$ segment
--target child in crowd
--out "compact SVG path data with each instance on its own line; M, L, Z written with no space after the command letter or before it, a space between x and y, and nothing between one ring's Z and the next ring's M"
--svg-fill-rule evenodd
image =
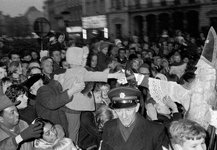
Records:
M76 146L73 143L70 138L64 138L64 133L62 127L59 125L55 125L51 122L48 120L41 118L36 118L33 123L37 122L43 125L43 134L41 138L35 140L34 143L34 150L77 150Z
M108 77L109 78L115 78L124 77L124 74L120 73L108 73L108 70L107 70L103 72L97 72L87 71L84 66L86 65L87 57L89 53L89 49L86 47L82 48L76 47L72 47L67 50L66 56L66 60L69 65L69 69L67 69L64 75L63 90L70 88L71 84L76 78L79 82L96 81L107 82ZM81 93L78 93L73 96L73 101L67 104L66 106L71 109L74 110L85 111L91 111L95 110L93 97L92 99L86 96Z
M114 111L107 106L106 105L102 105L102 107L101 105L95 113L95 119L97 126L99 130L100 131L102 132L103 131L103 127L106 122L115 118L117 118L117 117Z
M171 137L171 141L173 149L174 150L206 150L205 137L206 139L206 132L204 128L196 122L185 119L183 119L181 120L172 122L171 126L170 126L169 130Z
M17 61L14 61L10 63L8 68L9 76L12 80L12 83L15 84L19 84L25 81L26 79L27 78L23 75L22 74L22 70L21 63Z
M108 77L109 78L116 78L116 79L124 77L124 73L109 73L109 70L105 70L104 72L95 72L89 71L85 68L88 54L89 54L89 49L86 47L81 48L77 47L69 47L66 53L66 60L69 65L69 67L64 74L58 75L63 79L62 82L63 91L67 89L71 88L74 82L92 82L96 81L101 82L107 82ZM73 94L73 100L67 104L64 110L66 113L67 118L68 122L69 137L75 142L77 143L77 140L80 123L80 114L78 113L74 113L74 110L79 111L94 111L95 107L94 98L91 96L86 95L81 92ZM56 78L56 76L53 77Z
M98 84L97 82L94 90L95 92L99 91L100 93L101 99L101 103L103 103L107 105L109 105L110 101L111 102L109 98L108 97L108 92L110 89L110 85L108 83L104 82L99 82Z

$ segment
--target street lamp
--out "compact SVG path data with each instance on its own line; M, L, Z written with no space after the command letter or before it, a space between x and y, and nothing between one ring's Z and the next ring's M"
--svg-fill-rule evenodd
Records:
M66 10L62 12L61 13L64 21L65 27L65 36L67 40L68 38L67 27L69 26L70 18L70 11Z

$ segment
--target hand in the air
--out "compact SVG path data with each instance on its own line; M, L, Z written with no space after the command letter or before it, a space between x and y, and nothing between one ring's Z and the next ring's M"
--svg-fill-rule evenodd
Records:
M30 139L38 138L42 135L43 131L43 125L39 123L33 123L35 124L31 124L30 126L20 133L21 136L24 141Z
M164 104L170 108L172 109L173 113L176 112L178 112L178 110L177 106L174 101L173 102L169 96L165 96L163 99Z
M154 104L147 104L146 109L147 109L147 113L148 117L150 117L151 120L157 120L158 118L157 117L157 113L156 108L152 105Z

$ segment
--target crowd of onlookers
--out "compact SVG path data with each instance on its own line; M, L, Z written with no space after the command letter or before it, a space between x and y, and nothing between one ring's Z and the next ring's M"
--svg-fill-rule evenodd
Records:
M98 41L94 43L89 43L85 45L89 50L85 56L85 48L78 48L78 51L72 48L77 46L76 39L70 39L66 43L64 34L53 35L49 38L48 47L48 53L44 52L26 50L21 52L12 49L7 56L1 58L0 67L0 78L1 82L0 91L0 149L15 149L21 142L21 148L28 150L31 142L22 144L23 141L35 138L34 143L34 149L48 149L52 146L53 149L61 149L65 146L77 149L98 149L102 138L104 123L117 117L116 113L110 108L111 101L108 97L108 90L121 86L117 79L134 73L138 73L148 77L166 81L173 81L188 89L188 85L195 77L195 66L201 54L205 40L203 33L201 33L199 38L193 37L189 34L184 34L178 30L172 38L165 29L158 40L154 41L149 41L149 37L144 35L143 40L134 35L131 40L130 38L117 39L113 42L105 41ZM179 134L183 134L182 128L188 130L189 125L198 127L198 136L205 138L205 132L197 123L185 121L178 122L178 120L183 118L186 112L182 105L173 101L167 96L163 101L165 104L164 108L151 98L148 87L137 86L142 93L140 100L140 107L139 112L143 117L161 124L165 125L166 129L172 134L172 142L182 145L184 141L178 139ZM79 97L78 92L83 96L87 97L87 101L82 102L75 107L76 103L68 105L76 100L84 99L83 97ZM72 49L74 53L67 52L67 49ZM188 133L190 137L196 135L193 133ZM87 102L93 100L93 106ZM58 143L55 142L57 138L60 139ZM170 126L171 121L176 121ZM182 124L188 127L181 127Z

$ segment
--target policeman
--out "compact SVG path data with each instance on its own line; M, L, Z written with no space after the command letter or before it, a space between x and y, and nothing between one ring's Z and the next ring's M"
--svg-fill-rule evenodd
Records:
M162 150L164 145L168 149L169 141L166 135L165 130L163 126L147 120L142 116L138 112L140 105L138 98L141 94L139 90L129 87L119 87L113 89L108 92L108 95L111 100L111 107L117 114L118 118L105 123L103 131L103 140L101 150Z

